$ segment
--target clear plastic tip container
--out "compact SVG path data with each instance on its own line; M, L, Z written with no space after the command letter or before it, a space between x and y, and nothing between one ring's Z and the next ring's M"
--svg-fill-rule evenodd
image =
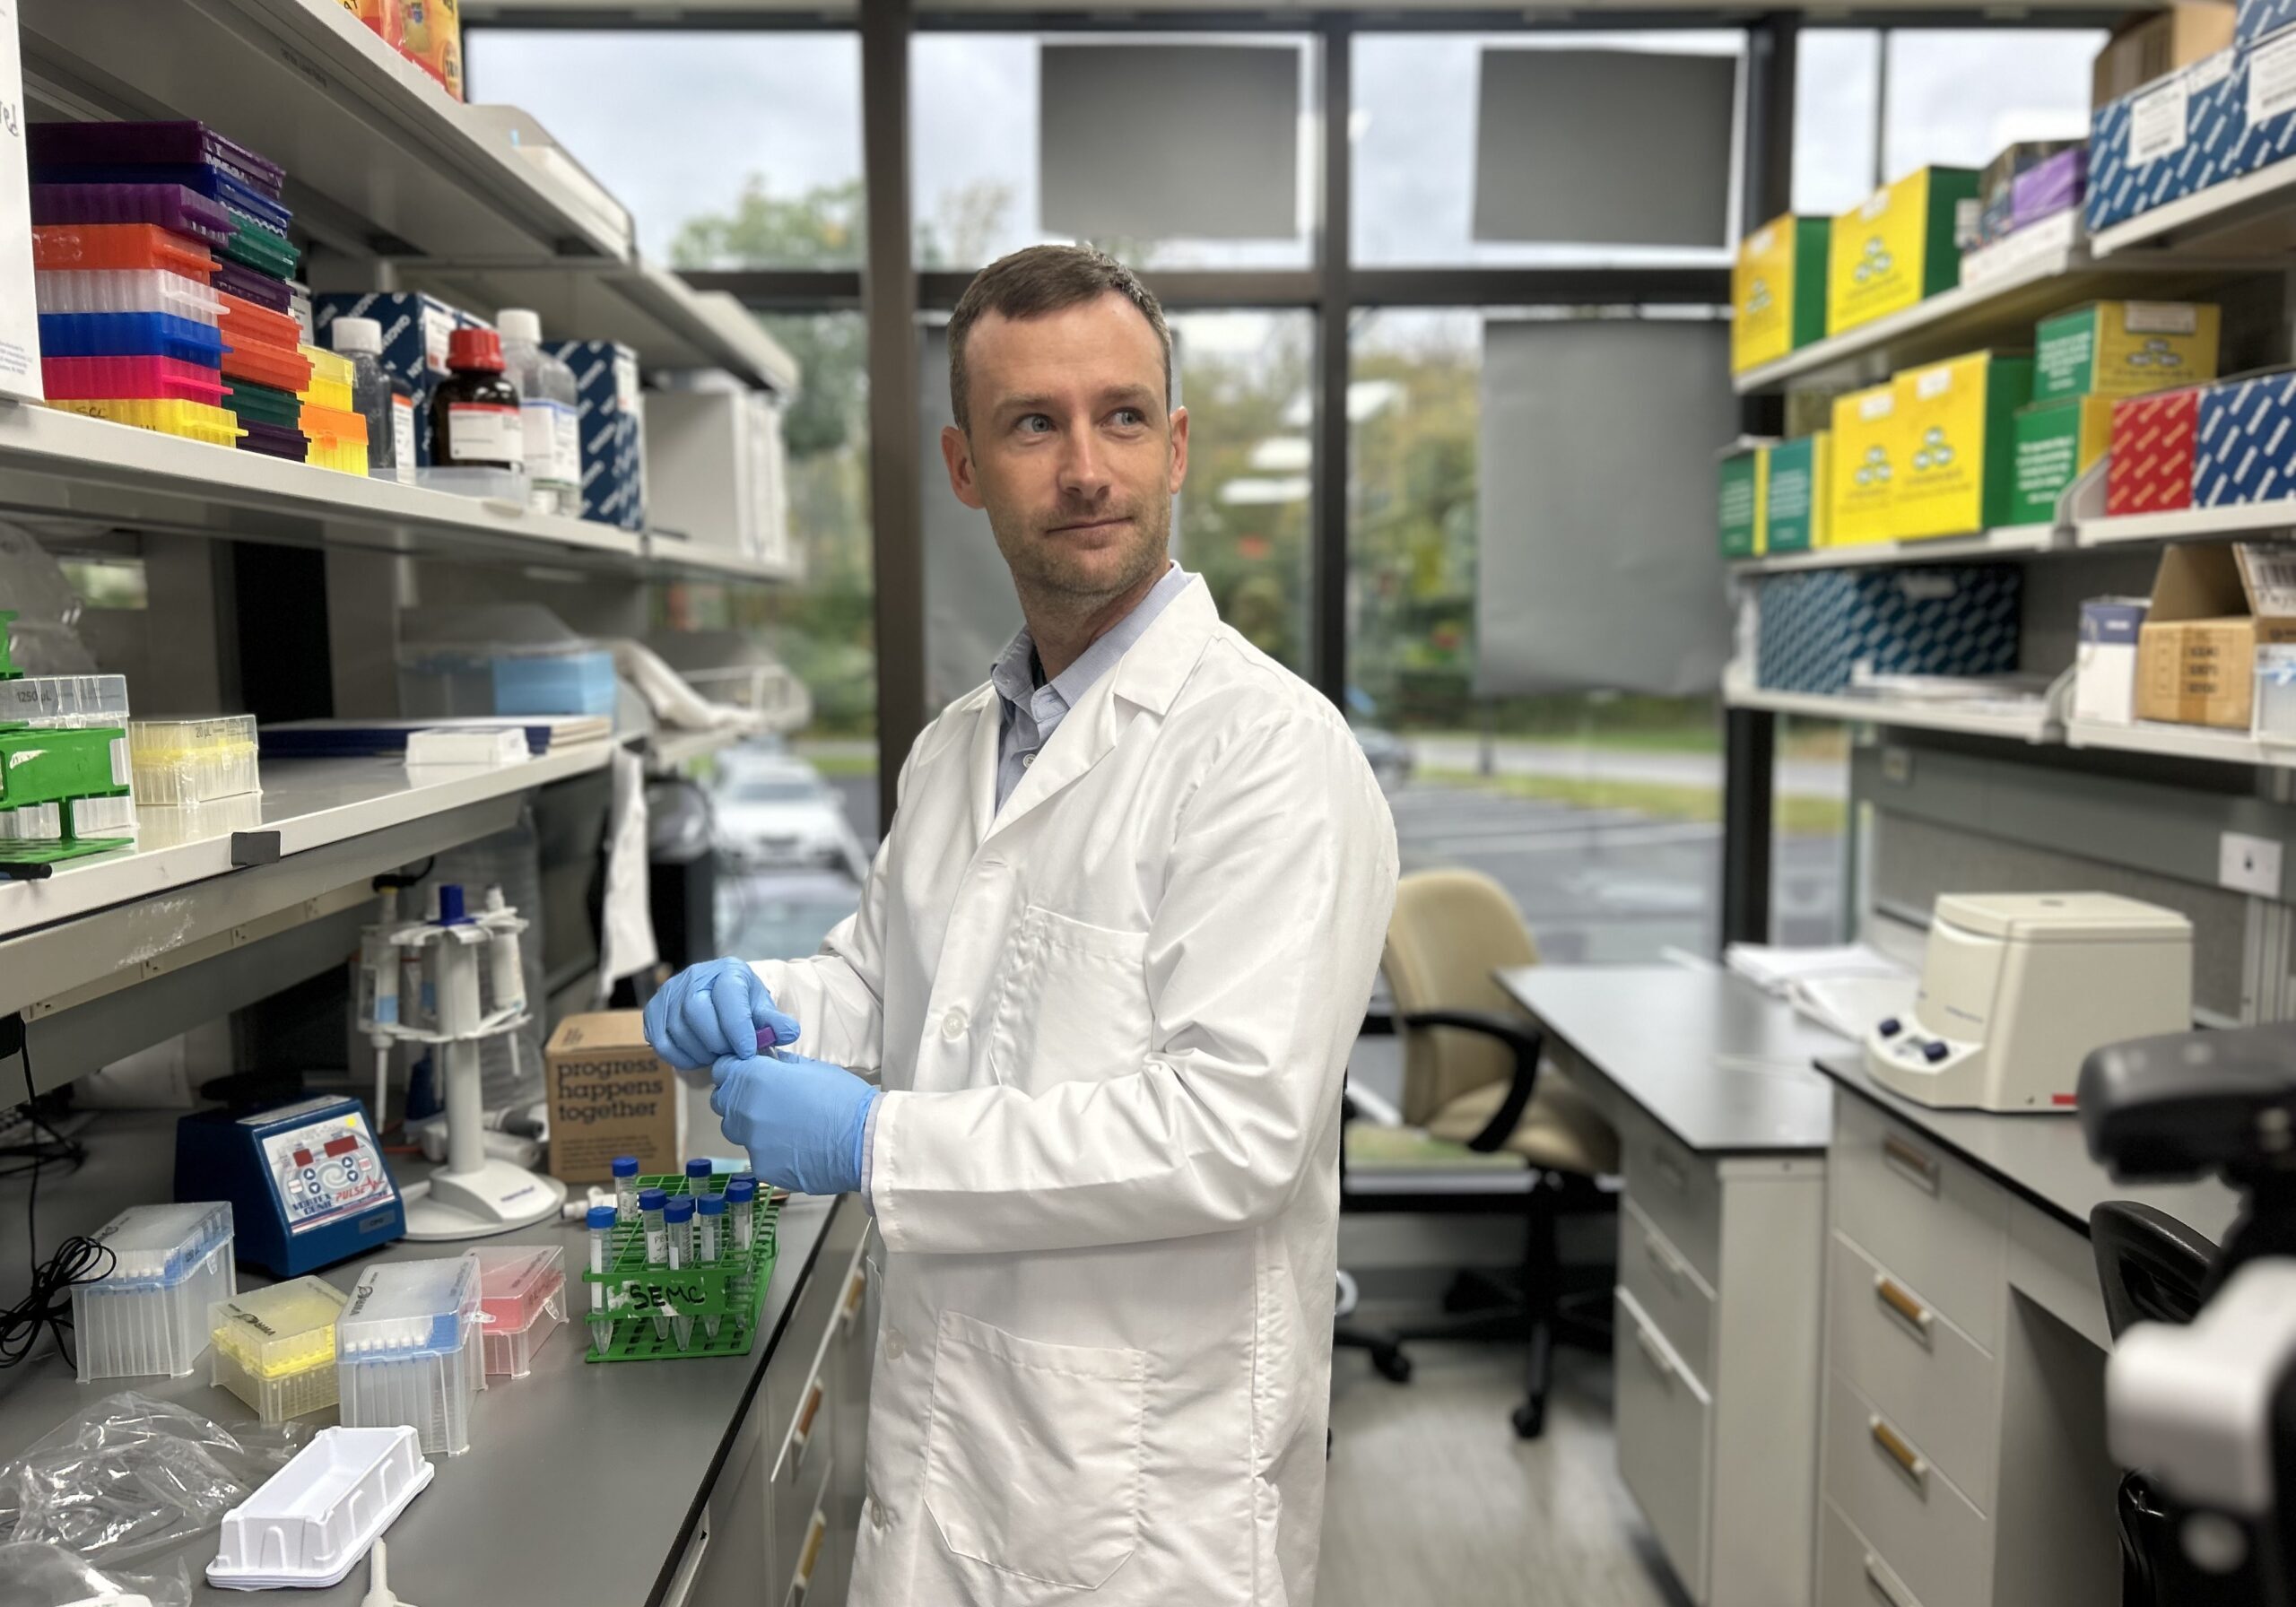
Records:
M362 1274L336 1325L335 1342L341 1420L348 1427L405 1425L416 1429L425 1455L458 1455L468 1449L471 1403L483 1385L481 1265L476 1253L449 1258L373 1264Z
M481 1247L473 1253L480 1259L484 1369L488 1376L527 1377L535 1354L565 1320L564 1255L562 1247L509 1246Z
M128 725L128 747L135 800L145 805L191 804L260 790L256 717L248 715L186 719L135 720Z
M336 1287L316 1276L303 1276L219 1302L212 1312L212 1383L230 1392L257 1411L263 1424L273 1424L336 1405L338 1398L335 1328L346 1298Z
M231 1207L226 1202L130 1206L91 1237L117 1258L111 1271L100 1281L73 1286L71 1302L80 1382L117 1377L188 1375L209 1343L211 1307L236 1294Z

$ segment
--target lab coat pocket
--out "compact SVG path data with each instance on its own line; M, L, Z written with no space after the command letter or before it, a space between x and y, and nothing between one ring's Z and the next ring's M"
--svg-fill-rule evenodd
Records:
M1138 1070L1150 1047L1151 1016L1145 978L1146 934L1091 925L1033 905L1022 915L1009 953L1007 975L995 1012L989 1051L992 1073L1000 1082L1033 1093L1071 1081L1097 1081Z
M1056 1586L1094 1590L1112 1576L1136 1549L1143 1504L1146 1357L1141 1351L1048 1344L1020 1338L961 1313L944 1312L938 1327L923 1495L948 1551L994 1568Z

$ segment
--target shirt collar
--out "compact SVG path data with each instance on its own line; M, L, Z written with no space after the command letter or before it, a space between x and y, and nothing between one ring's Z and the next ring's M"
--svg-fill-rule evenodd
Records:
M1041 711L1041 705L1048 697L1061 710L1071 708L1140 638L1171 601L1187 587L1194 576L1173 562L1133 611L1091 644L1065 670L1042 687L1037 686L1032 670L1036 645L1024 623L991 667L990 681L1001 699L1011 708Z

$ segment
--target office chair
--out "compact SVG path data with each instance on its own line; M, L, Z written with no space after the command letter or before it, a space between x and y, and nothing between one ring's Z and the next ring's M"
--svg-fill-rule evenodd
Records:
M2216 1246L2181 1222L2152 1207L2127 1202L2105 1202L2092 1209L2091 1238L2110 1332L2116 1341L2135 1321L2187 1324L2201 1307ZM2126 1472L2115 1505L2123 1562L2122 1607L2181 1607L2171 1581L2183 1572L2175 1557L2179 1542L2174 1522L2142 1471Z
M1614 1212L1614 1200L1596 1187L1596 1178L1618 1169L1618 1138L1589 1101L1559 1073L1541 1066L1543 1037L1493 978L1496 969L1537 963L1537 948L1509 894L1479 872L1445 868L1414 873L1400 880L1382 961L1405 1052L1402 1111L1404 1122L1475 1153L1518 1156L1533 1174L1519 1195L1527 1229L1521 1287L1494 1310L1400 1333L1402 1340L1521 1334L1528 1343L1526 1398L1511 1419L1518 1437L1535 1439L1544 1429L1553 1343L1558 1341L1608 1349L1608 1287L1565 1295L1557 1246L1557 1225L1562 1215Z

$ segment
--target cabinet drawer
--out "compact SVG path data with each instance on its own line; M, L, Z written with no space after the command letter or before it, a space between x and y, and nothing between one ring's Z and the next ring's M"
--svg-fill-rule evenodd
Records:
M1695 1600L1705 1600L1708 1546L1709 1440L1712 1413L1710 1398L1629 1293L1617 1294L1617 1351L1614 1417L1619 1470L1688 1594Z
M1822 1511L1816 1607L1923 1607L1919 1601L1831 1502L1821 1502Z
M1906 1427L1887 1417L1837 1372L1829 1378L1825 1434L1824 1491L1889 1568L1927 1607L1990 1607L1992 1534L1988 1522L1943 1475Z
M1721 1189L1718 1171L1652 1122L1639 1115L1619 1127L1627 1198L1638 1206L1693 1267L1710 1290L1719 1290Z
M770 1467L775 1479L785 1479L798 1414L830 1375L830 1359L854 1273L859 1265L867 1242L868 1218L857 1195L842 1199L767 1368L763 1393L768 1408L765 1424Z
M1711 1352L1715 1294L1683 1255L1630 1198L1620 1212L1619 1283L1701 1383L1709 1386L1714 1375Z
M832 1472L839 1417L831 1377L826 1375L819 1381L817 1391L802 1403L793 1427L793 1434L774 1479L771 1498L774 1517L774 1552L784 1560L793 1558L803 1539L803 1531L825 1476Z
M1922 1291L1926 1299L1989 1352L1996 1350L2004 1286L2008 1196L2001 1188L1944 1151L1941 1145L1854 1095L1835 1099L1836 1128L1830 1159L1836 1225L1887 1272Z

